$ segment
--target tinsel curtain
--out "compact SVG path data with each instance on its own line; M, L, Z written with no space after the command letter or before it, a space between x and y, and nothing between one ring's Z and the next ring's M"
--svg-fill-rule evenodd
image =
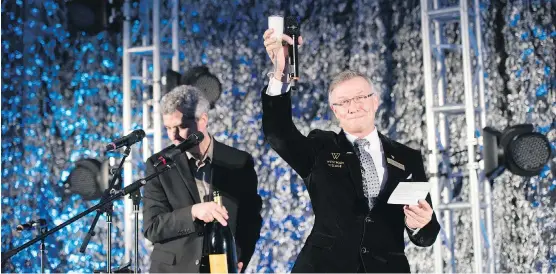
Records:
M357 69L368 74L383 94L376 127L383 133L426 154L426 136L419 1L308 1L180 1L180 20L181 72L197 65L207 65L223 84L224 92L210 116L210 130L218 140L251 153L255 159L259 182L259 192L263 199L263 230L248 272L289 272L312 226L313 219L310 202L302 181L284 161L265 143L261 128L260 94L271 66L262 43L262 34L267 26L267 15L285 12L300 15L305 43L301 49L302 81L300 90L293 94L294 121L303 133L315 128L338 130L327 103L326 90L331 76L345 68ZM50 227L59 224L94 204L64 192L63 183L77 160L84 158L105 158L102 148L111 139L122 135L122 34L105 31L93 36L69 34L66 1L3 1L2 8L2 253L35 237L33 232L14 233L15 225L41 216L49 221ZM553 147L556 139L555 48L555 8L552 1L484 1L481 5L486 56L485 60L489 125L501 129L517 123L533 123L539 132L547 135ZM493 240L501 272L554 272L556 265L556 245L555 180L547 165L539 177L523 178L506 172L495 180L493 192L495 236ZM86 254L80 254L78 250L94 214L47 238L48 268L53 272L88 272L105 267L105 221L101 219ZM472 272L470 214L455 213L457 272ZM21 252L2 268L3 272L39 272L38 245ZM455 101L463 99L459 55L447 55L448 73L448 98ZM420 248L408 243L406 249L413 272L433 272L432 248ZM113 243L114 265L123 265L123 202L115 204ZM452 119L451 126L453 163L456 169L466 156L458 152L465 148L462 119ZM143 243L141 248L142 270L148 269L149 244ZM447 30L446 36L451 42L459 41L459 27L455 25ZM133 129L141 126L140 104L135 100ZM136 177L145 172L139 159L135 157ZM464 186L456 199L466 199L468 192Z

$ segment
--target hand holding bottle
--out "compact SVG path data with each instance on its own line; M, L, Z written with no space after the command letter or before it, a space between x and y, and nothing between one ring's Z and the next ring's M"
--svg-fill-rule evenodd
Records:
M208 247L208 261L210 273L238 273L243 266L243 264L238 262L235 239L230 227L223 224L220 220L206 223L205 228L206 232L204 240ZM224 209L223 204L222 197L218 191L214 191L214 203Z
M192 210L191 208L193 220L198 219L203 221L207 223L214 221L215 219L224 226L228 225L226 220L229 219L228 212L223 206L218 204L214 202L204 202L193 205Z

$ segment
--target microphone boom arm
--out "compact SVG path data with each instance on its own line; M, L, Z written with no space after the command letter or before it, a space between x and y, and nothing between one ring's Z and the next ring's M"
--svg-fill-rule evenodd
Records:
M5 262L16 254L30 246L44 239L48 236L54 233L71 224L92 212L103 207L107 204L119 198L129 194L139 189L143 186L150 180L167 171L175 167L175 164L169 164L164 166L161 170L154 173L144 178L138 180L121 190L113 194L104 201L100 202L94 206L71 218L65 222L57 226L50 230L18 247L8 251L1 253L1 265L4 265Z

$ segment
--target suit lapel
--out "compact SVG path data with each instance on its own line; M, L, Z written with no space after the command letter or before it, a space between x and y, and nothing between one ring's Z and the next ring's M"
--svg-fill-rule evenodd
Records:
M397 186L399 184L399 180L403 175L403 170L396 167L389 162L394 161L400 161L400 158L397 153L391 142L388 138L383 135L379 133L379 137L381 141L385 159L384 159L387 170L387 181L384 183L386 184L380 193L378 199L387 201L386 200Z
M179 158L177 161L176 168L189 192L192 198L196 203L201 203L198 189L196 183L195 179L193 176L189 166L189 161L187 157L186 153L183 153L178 156Z
M347 139L343 130L337 135L337 141L339 146L341 150L345 155L345 161L348 168L351 179L356 193L357 199L366 199L366 198L363 192L362 176L360 162L354 150L353 146Z
M223 144L213 139L213 157L211 161L211 180L210 184L212 185L213 189L221 191L225 189L222 184L227 181L226 178L221 178L225 173L224 169L226 169L228 159L226 154L221 152L223 152L222 149Z
M378 132L384 153L384 157L387 173L387 180L378 197L379 200L386 200L397 186L400 182L400 178L404 178L405 171L391 164L391 161L400 162L403 157L399 155L396 149L388 138L380 133ZM352 144L347 139L343 130L337 135L337 143L341 150L345 155L345 159L356 194L358 200L367 200L363 192L362 176L360 162L355 152Z
M238 155L235 154L223 144L213 139L214 143L213 152L213 157L211 165L211 184L214 190L218 190L220 192L224 206L231 210L239 205L239 200L236 198L240 196L240 187L242 182L237 180L238 177L237 172L233 171L238 169L239 167L233 164L238 160L234 158Z

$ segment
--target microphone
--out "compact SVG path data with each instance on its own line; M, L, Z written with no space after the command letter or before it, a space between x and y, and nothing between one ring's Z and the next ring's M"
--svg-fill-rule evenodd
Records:
M115 140L106 146L107 151L110 151L118 149L124 146L130 146L140 141L144 138L146 134L145 133L142 129L138 129L125 136Z
M159 155L156 162L155 161L154 167L158 167L162 164L164 168L169 169L173 167L168 164L173 163L173 158L183 153L193 147L197 145L204 139L204 135L200 132L194 132L187 137L184 141L177 145L171 145L167 147L158 153L157 154ZM146 178L142 179L131 184L122 189L121 192L125 195L131 194L147 183L147 181L151 179L153 175L157 176L157 174L155 173Z
M291 85L292 89L296 89L296 83L299 79L299 70L298 47L298 38L300 35L300 29L298 20L296 16L287 16L285 20L285 34L289 36L293 39L293 45L289 45L289 58L291 71L290 74L290 78L293 80Z
M42 227L46 226L46 220L41 218L42 219L32 220L26 223L18 225L16 228L16 231L20 232L26 230L31 230L35 227Z
M166 148L159 153L158 161L154 164L155 168L161 164L165 165L172 162L174 157L185 152L193 147L198 145L204 138L204 135L200 132L194 132L187 137L184 141L177 145L172 145Z
M175 149L176 145L173 144L165 148L161 151L157 153L158 157L157 156L157 161L155 162L154 167L158 167L161 164L166 165L167 163L167 162L164 156Z

